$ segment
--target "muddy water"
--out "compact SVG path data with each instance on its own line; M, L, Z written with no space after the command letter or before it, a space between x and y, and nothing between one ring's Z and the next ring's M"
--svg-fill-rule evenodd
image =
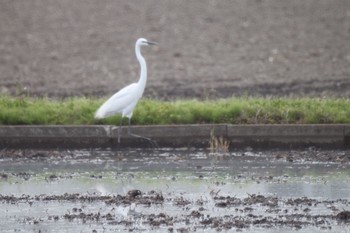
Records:
M114 232L118 231L151 232L208 232L241 230L245 232L285 232L299 230L299 232L350 232L350 168L350 164L342 158L349 156L346 151L325 151L264 152L241 151L224 154L211 154L205 150L173 150L169 149L144 151L138 150L119 151L94 149L74 151L2 151L0 163L0 206L0 232ZM326 156L341 158L333 161Z

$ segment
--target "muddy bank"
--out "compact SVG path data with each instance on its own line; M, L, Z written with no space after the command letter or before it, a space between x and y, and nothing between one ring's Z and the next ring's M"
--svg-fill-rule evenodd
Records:
M320 150L314 147L311 147L305 150L268 150L258 151L248 147L244 150L220 152L213 152L210 148L206 149L188 149L187 152L192 153L195 151L201 151L205 156L225 160L243 157L253 160L256 158L261 157L274 161L280 161L292 163L295 162L299 163L303 162L307 163L312 162L348 164L350 163L350 150ZM4 149L0 151L0 158L22 159L44 160L74 158L74 150L43 150L21 149ZM133 159L138 150L135 150L131 152L127 149L118 151L93 149L89 151L92 155L97 154L101 151L107 155L114 156L116 160L128 160L128 155L133 154L131 159ZM175 149L154 149L145 149L143 156L150 156L151 160L153 158L152 153L162 153L162 151L174 151L174 153L183 153L182 149L177 150ZM191 160L191 157L187 158Z

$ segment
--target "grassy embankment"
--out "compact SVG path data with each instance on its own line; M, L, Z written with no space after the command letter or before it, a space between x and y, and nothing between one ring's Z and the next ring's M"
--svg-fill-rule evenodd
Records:
M250 124L313 123L350 123L350 100L344 99L294 98L296 99L280 98L235 98L216 100L198 101L200 100L181 100L170 102L142 99L137 106L134 112L132 123L136 125L161 124L185 124L216 123ZM61 101L54 100L46 98L36 98L0 96L0 125L37 124L52 124L56 125L61 124L119 124L119 115L102 120L95 120L93 116L98 107L104 100L100 99L78 98L72 98Z

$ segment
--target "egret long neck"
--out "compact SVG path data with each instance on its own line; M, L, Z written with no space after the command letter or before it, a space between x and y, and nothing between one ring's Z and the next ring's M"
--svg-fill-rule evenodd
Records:
M138 82L139 86L142 90L141 95L143 94L143 91L145 87L147 79L147 67L146 62L144 58L141 53L140 48L142 46L136 44L135 49L136 56L140 64L141 71L140 74L140 78Z

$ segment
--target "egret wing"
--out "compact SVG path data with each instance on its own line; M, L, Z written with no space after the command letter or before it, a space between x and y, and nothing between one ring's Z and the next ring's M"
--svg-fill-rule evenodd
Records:
M123 110L133 103L137 97L136 90L137 92L137 85L136 83L132 83L119 91L109 98L97 111L95 115L95 118L104 118L113 115L117 113L123 113Z

